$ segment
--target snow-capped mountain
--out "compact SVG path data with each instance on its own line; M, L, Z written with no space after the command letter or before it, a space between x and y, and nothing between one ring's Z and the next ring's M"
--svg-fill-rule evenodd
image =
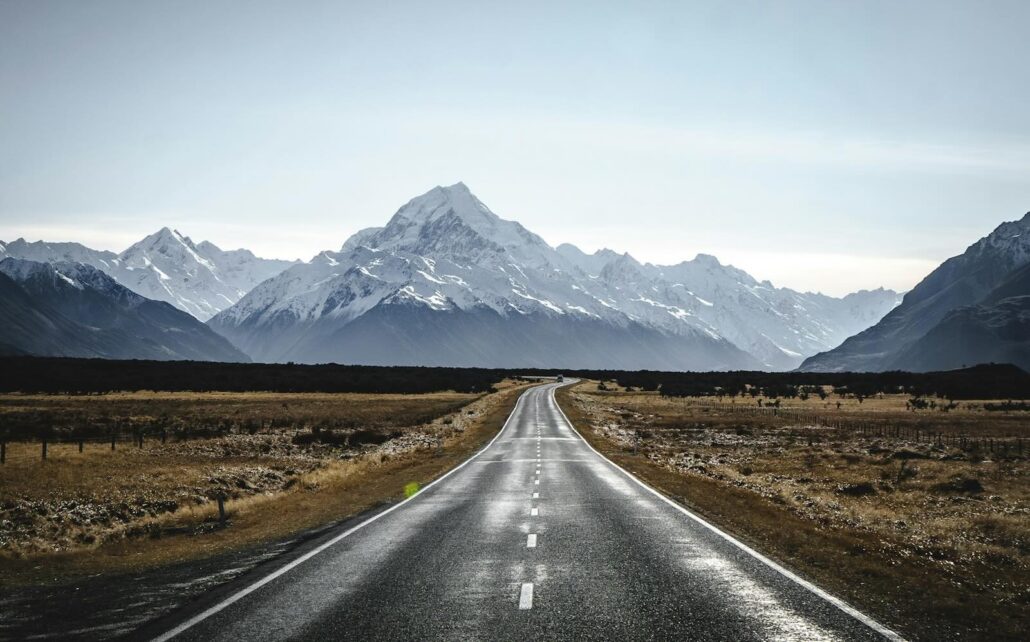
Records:
M922 369L957 362L922 352L949 345L942 337L956 340L964 333L954 330L959 327L971 328L988 318L995 324L1000 323L994 312L966 310L964 323L957 316L949 321L950 329L934 329L954 311L983 303L995 289L1012 277L1016 271L1030 263L1030 212L1020 220L1004 223L972 245L962 254L948 259L905 295L903 302L876 324L848 339L838 347L807 359L800 369L811 371L874 371L909 368ZM996 357L980 347L989 344L980 339L975 350L970 345L954 344L949 348L962 356L958 364L978 361L974 356L978 352L984 362ZM1003 316L1007 320L1025 315L1025 301L1015 306L1009 300ZM969 330L968 338L971 343L975 335ZM1017 283L1030 282L1024 278Z
M339 252L327 251L258 285L235 305L211 318L210 325L258 360L439 365L596 367L674 369L789 368L875 322L898 302L898 294L883 290L857 293L841 299L776 288L705 255L675 266L653 266L605 249L590 256L567 244L554 248L516 222L499 218L461 184L436 188L406 203L384 227L364 229L346 241Z
M124 287L98 268L83 263L61 262L50 263L7 257L0 261L0 353L130 359L248 361L247 357L228 342L194 317L163 302L150 300Z
M178 232L164 228L119 253L93 250L77 243L26 242L23 238L0 246L0 258L6 256L44 262L77 262L91 265L103 271L126 287L147 298L167 302L201 320L206 320L220 311L229 307L260 282L274 276L293 264L288 261L258 258L247 250L224 251L206 241L196 244Z
M54 263L60 262L81 263L89 264L108 272L115 269L118 259L118 255L112 252L94 250L74 242L45 242L41 241L30 243L20 238L7 244L0 240L0 259L7 257L18 258L27 260Z
M767 281L759 282L742 270L721 264L714 256L699 254L695 259L670 266L641 265L627 255L619 256L609 250L603 250L591 256L578 253L582 258L577 264L587 272L601 265L599 272L618 288L612 277L614 273L621 274L622 289L638 293L620 304L640 315L648 315L647 306L660 310L671 304L676 309L685 310L761 361L764 368L788 369L798 365L803 357L838 344L852 334L873 324L901 300L897 293L882 289L852 293L841 299L813 293L801 293L785 288L777 288ZM576 256L569 250L567 244L563 253L567 258Z

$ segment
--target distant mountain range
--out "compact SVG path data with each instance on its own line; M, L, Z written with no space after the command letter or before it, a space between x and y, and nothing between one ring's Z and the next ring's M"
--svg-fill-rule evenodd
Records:
M77 243L26 242L23 238L6 244L0 241L0 259L11 257L51 263L76 262L91 265L103 271L127 288L148 298L167 302L203 321L232 305L256 285L289 267L294 262L259 258L246 249L224 251L206 241L196 244L176 231L164 228L119 253L94 250Z
M259 361L277 361L476 366L544 366L639 369L791 369L807 356L832 347L878 320L901 300L897 293L882 289L836 298L775 287L706 255L670 267L645 264L606 249L589 256L569 244L554 248L516 222L500 219L462 184L436 188L406 203L384 227L362 230L345 242L339 251L324 251L306 264L297 264L257 286L237 303L212 318L209 325Z
M249 361L248 357L194 317L166 303L147 299L122 286L101 270L86 264L69 262L47 263L8 257L0 261L0 354L90 357L120 359Z
M990 234L973 244L961 255L948 259L907 294L901 304L876 324L846 341L838 347L807 359L800 369L811 371L941 370L988 362L1010 362L1030 371L1030 217L1029 213L1018 221L1003 223Z
M262 259L245 250L224 251L208 242L197 243L166 227L117 255L72 243L0 242L1 352L49 355L352 363L357 364L694 370L754 369L773 370L941 370L990 361L1030 365L1030 215L1002 226L938 268L905 296L883 289L856 292L840 298L779 288L704 254L675 265L653 265L607 249L588 255L569 243L553 247L518 223L500 218L460 183L433 189L402 206L384 226L358 231L338 251L326 250L305 263Z

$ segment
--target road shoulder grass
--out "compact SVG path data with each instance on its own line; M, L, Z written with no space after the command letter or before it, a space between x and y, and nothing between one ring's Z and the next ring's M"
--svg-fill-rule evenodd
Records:
M215 501L148 518L133 525L129 533L97 545L23 555L0 555L0 585L8 589L60 583L86 576L132 573L191 560L200 560L293 537L299 533L340 521L383 504L394 502L442 475L477 451L500 430L526 385L512 385L463 406L455 415L476 414L462 431L448 430L438 445L387 450L375 449L347 460L327 461L298 475L285 488L270 492L257 492L226 502L227 521L220 524ZM450 429L451 419L441 420Z

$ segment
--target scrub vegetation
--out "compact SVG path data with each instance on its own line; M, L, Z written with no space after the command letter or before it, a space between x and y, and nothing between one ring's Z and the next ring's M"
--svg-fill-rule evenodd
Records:
M167 393L137 392L96 395L0 395L0 425L15 433L34 433L32 426L52 426L45 461L40 439L6 442L6 462L0 466L0 575L4 584L49 582L86 573L132 570L235 550L343 519L384 502L401 499L467 457L498 430L525 385L507 381L497 384L495 392L479 394L444 392L417 395L236 393ZM114 451L108 434L117 434ZM220 498L226 514L218 512Z
M822 385L789 397L753 395L749 385L734 396L669 396L594 380L560 392L558 400L585 437L614 460L693 509L915 639L1020 639L1025 632L1030 592L1030 419L1023 404L875 393L867 396Z

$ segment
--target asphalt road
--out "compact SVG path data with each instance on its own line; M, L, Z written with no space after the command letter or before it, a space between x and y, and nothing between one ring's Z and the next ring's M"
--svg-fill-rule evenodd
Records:
M554 384L526 391L499 436L479 454L409 500L333 536L286 565L165 622L161 639L204 640L314 639L396 640L517 639L863 640L888 638L892 633L711 527L646 487L593 451L569 424L553 399Z

